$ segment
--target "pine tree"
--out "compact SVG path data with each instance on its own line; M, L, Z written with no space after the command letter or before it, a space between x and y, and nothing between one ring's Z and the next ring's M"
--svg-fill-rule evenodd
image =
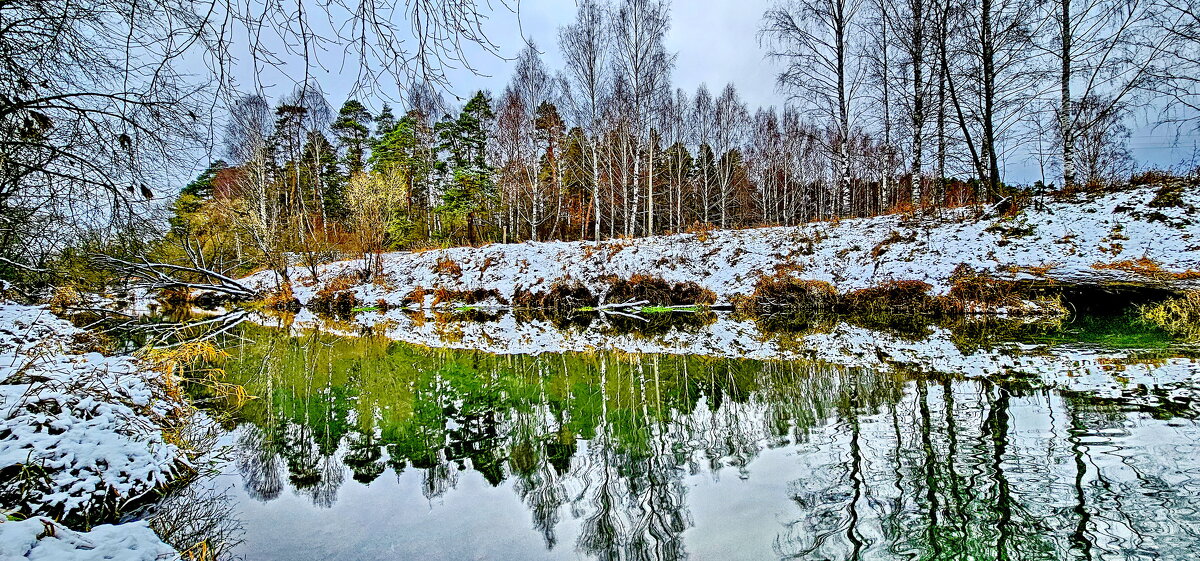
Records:
M331 126L332 131L336 135L339 151L343 154L342 161L347 176L363 171L369 142L370 132L369 125L374 120L365 107L358 100L348 99L339 111L338 117Z
M448 180L443 196L443 203L439 210L445 214L465 217L468 243L474 244L477 240L476 222L477 216L495 196L492 170L486 159L487 132L494 117L489 97L480 90L466 104L457 119L440 121L435 127L440 143L439 148L448 155L441 167Z

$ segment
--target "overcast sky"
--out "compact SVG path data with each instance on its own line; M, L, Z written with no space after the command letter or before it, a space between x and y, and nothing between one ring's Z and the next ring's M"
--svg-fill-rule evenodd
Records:
M728 82L733 82L751 109L760 106L784 104L785 96L775 88L776 64L766 59L757 39L758 25L771 0L678 0L673 3L667 47L678 56L672 78L674 85L692 93L700 83L707 83L714 96ZM577 5L571 0L519 0L519 16L503 7L499 0L492 0L493 10L485 28L491 41L500 47L500 55L511 59L523 45L522 35L533 40L543 54L543 60L552 72L563 67L557 39L559 28L573 21ZM1152 116L1142 115L1135 124L1130 146L1138 163L1165 166L1176 165L1196 152L1200 136L1191 131L1177 138L1176 131L1151 127ZM452 94L466 98L479 88L499 93L511 78L513 62L476 48L470 48L468 54L479 75L463 69L449 72ZM349 87L348 81L339 75L336 66L326 71L317 71L316 76L335 108L345 100ZM1010 161L1005 174L1008 181L1031 182L1038 176L1035 163ZM381 101L367 98L361 100L377 111ZM270 94L279 95L285 88L277 87Z

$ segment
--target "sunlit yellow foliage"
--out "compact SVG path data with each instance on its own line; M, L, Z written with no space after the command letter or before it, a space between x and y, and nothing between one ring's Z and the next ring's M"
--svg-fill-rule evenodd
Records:
M1190 339L1200 339L1200 290L1193 290L1185 293L1180 297L1167 300L1157 304L1145 306L1140 309L1142 318L1154 324L1171 333Z

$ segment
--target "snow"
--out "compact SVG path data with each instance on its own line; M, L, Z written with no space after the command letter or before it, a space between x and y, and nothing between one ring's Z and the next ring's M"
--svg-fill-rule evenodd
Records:
M804 278L829 282L842 292L874 286L889 280L921 280L931 284L936 295L948 292L952 273L961 263L999 278L1030 279L1041 278L1080 283L1125 282L1163 282L1118 269L1097 269L1095 265L1149 257L1169 273L1200 269L1200 239L1194 235L1195 211L1191 208L1146 208L1157 192L1153 187L1143 187L1070 201L1050 201L1010 218L973 218L971 209L946 210L938 217L910 218L894 215L784 227L720 231L595 242L534 242L387 254L383 258L384 276L352 289L363 303L372 304L381 299L395 306L418 285L429 291L439 287L455 290L496 289L508 300L519 289L545 291L557 281L571 279L584 283L598 295L604 293L606 275L628 278L638 273L658 276L672 282L694 281L718 294L717 304L728 304L734 295L751 293L758 278L786 264ZM320 266L316 281L305 268L292 271L294 295L304 304L331 278L363 268L361 259ZM242 282L258 290L274 290L276 279L270 270L249 276ZM437 271L438 261L450 258L463 270L461 276ZM1182 193L1185 206L1200 207L1200 192L1193 188ZM1200 279L1173 281L1179 287L1200 287ZM1048 267L1044 274L1033 267Z
M0 470L18 468L31 475L0 483L0 494L23 497L20 507L28 513L60 516L87 515L115 505L119 507L167 484L188 462L178 447L164 442L158 421L170 413L171 404L158 396L155 375L134 358L126 356L108 357L96 352L77 352L87 334L39 307L0 303Z
M22 559L52 561L89 561L100 560L125 561L156 561L179 558L174 549L160 540L145 522L135 522L119 525L101 525L93 527L90 532L79 532L68 529L45 517L35 517L26 520L0 522L0 560Z

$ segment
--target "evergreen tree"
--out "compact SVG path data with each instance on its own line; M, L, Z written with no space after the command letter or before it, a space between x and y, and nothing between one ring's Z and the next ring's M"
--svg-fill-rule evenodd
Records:
M434 126L438 136L440 149L447 154L447 159L438 166L448 179L443 196L443 203L439 210L445 213L465 217L468 243L474 244L477 240L476 221L478 213L487 208L487 204L495 195L493 172L486 160L487 133L494 115L489 97L480 90L466 104L457 119L441 121Z
M339 150L343 154L342 160L347 176L363 171L370 137L370 131L369 126L374 119L366 108L358 100L350 99L345 102L340 110L337 118L331 126L332 131L336 136Z

